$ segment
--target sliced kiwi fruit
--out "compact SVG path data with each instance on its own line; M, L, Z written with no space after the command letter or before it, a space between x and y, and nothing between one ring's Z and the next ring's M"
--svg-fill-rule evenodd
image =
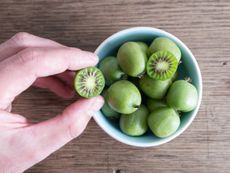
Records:
M88 67L81 70L76 74L74 82L74 86L77 93L81 96L87 98L91 98L100 95L105 85L105 81L104 77L102 73L98 68L94 67Z
M176 71L178 66L178 62L175 56L171 53L167 51L157 51L156 53L152 54L147 63L146 70L149 77L153 79L160 80L166 80L170 78L172 78Z

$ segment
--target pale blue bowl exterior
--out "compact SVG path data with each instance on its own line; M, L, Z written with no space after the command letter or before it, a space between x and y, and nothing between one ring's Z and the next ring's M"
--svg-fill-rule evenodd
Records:
M191 52L184 43L177 38L171 34L162 30L154 28L148 27L136 27L132 28L126 29L116 33L109 37L99 45L95 52L99 56L100 60L110 55L115 55L118 49L124 42L131 41L141 41L145 42L149 44L156 37L162 36L167 37L174 41L179 47L182 53L182 63L179 69L179 78L183 78L187 76L191 77L193 83L196 87L198 91L199 96L199 100L196 109L188 113L183 113L181 117L181 122L180 126L176 132L172 135L166 138L158 138L154 136L149 131L146 135L139 137L134 137L128 136L121 132L117 122L115 123L109 120L105 117L101 111L95 114L94 118L98 125L108 134L115 139L123 143L134 146L141 147L147 147L160 145L170 141L182 133L191 123L195 117L199 109L202 97L202 79L200 70L197 62L195 58Z

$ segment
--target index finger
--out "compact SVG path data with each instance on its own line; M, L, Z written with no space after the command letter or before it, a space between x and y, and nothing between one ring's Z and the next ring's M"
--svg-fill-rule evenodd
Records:
M43 38L27 33L23 32L20 32L16 34L8 40L1 44L0 45L0 61L1 61L11 56L28 47L63 47L65 46L61 44L49 39Z
M14 99L18 95L30 86L32 85L36 78L49 76L61 73L67 70L76 70L90 66L95 66L98 62L98 58L95 54L75 48L63 47L57 48L27 48L23 50L15 55L5 60L0 63L0 99L0 108L5 109Z

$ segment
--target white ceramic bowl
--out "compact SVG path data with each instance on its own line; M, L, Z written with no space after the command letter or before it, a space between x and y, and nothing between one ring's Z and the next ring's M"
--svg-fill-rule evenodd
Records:
M142 136L138 137L132 137L125 134L120 131L119 127L119 123L110 120L105 117L101 111L96 113L94 118L98 125L108 134L113 138L123 143L134 146L140 147L144 147L157 146L168 142L175 138L185 131L192 122L196 115L200 106L201 101L202 97L202 79L200 70L197 62L191 51L188 48L183 42L171 34L162 30L154 28L148 27L136 27L132 28L126 29L116 33L109 37L101 43L98 47L95 52L99 56L100 60L110 55L116 56L117 51L120 46L125 42L130 41L142 41L150 44L152 40L156 37L160 36L167 37L174 41L178 45L180 49L182 54L182 59L181 57L182 63L179 69L179 78L183 78L187 76L191 77L193 85L197 88L199 97L197 108L192 111L187 113L183 113L181 117L181 123L177 131L172 135L168 137L164 138L159 138L155 136L149 132Z

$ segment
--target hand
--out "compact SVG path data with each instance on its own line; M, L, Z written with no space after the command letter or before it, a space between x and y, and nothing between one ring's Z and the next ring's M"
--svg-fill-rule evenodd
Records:
M89 66L93 66L97 64L98 60L97 56L92 53L73 48L67 47L53 41L47 39L41 38L25 33L19 33L7 41L0 45L0 173L17 173L22 172L45 158L68 142L82 133L91 117L94 113L100 109L103 104L103 100L101 96L90 99L81 99L68 107L60 114L54 118L37 124L33 124L27 121L27 119L21 115L10 113L11 108L11 104L15 97L32 85L43 88L48 88L56 94L65 98L72 97L74 93L71 88L72 78L72 74L69 70L74 71Z

